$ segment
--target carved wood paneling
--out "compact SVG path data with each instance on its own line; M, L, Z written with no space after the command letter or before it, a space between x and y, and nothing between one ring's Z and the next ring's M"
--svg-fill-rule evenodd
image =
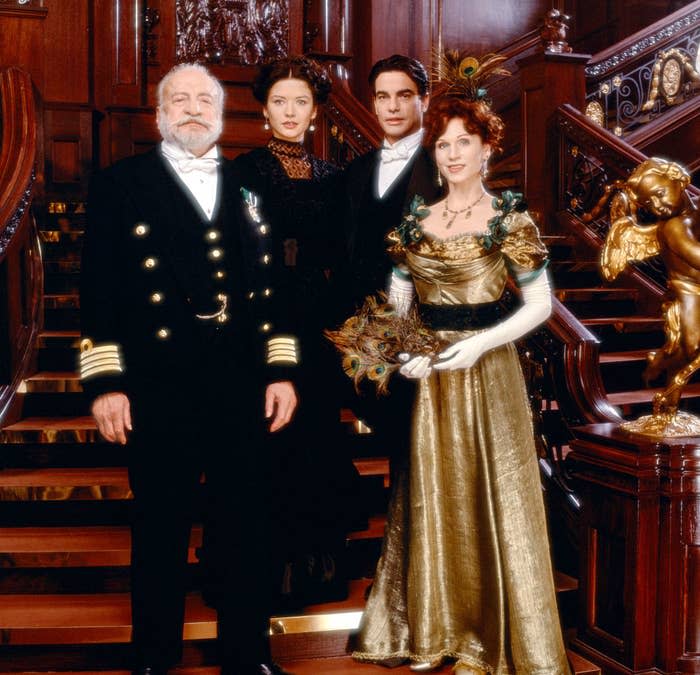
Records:
M110 105L138 106L145 103L145 84L143 80L143 56L142 49L144 0L94 0L95 23L94 27L95 39L94 57L95 67L95 99L98 107L106 107Z
M219 63L226 62L253 65L284 56L290 53L289 0L176 0L175 6L177 27L176 58L177 62L200 61Z
M87 186L87 181L93 162L93 111L87 106L70 106L54 104L47 104L44 113L44 135L45 157L46 191L54 197L60 197L64 199L79 199Z
M44 74L45 55L43 46L44 22L20 12L12 13L0 10L0 62L4 66L17 66L29 73L33 81L39 85L43 82Z
M579 580L582 602L574 648L604 667L609 673L700 673L699 639L700 631L699 550L698 523L700 519L700 449L696 439L647 439L628 435L612 424L599 424L579 428L567 460L570 473L583 499L581 567L584 573ZM617 586L606 599L600 592L601 585L609 586L616 578Z
M45 101L87 104L90 100L90 51L82 41L82 36L90 36L90 0L45 0L44 4L49 13L44 24L43 52L46 56L45 74L42 90L42 96Z

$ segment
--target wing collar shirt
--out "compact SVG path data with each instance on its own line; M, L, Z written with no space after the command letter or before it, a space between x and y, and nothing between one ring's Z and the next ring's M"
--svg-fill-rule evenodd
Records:
M423 136L423 129L419 129L418 131L398 141L392 145L385 138L380 153L380 161L378 173L378 180L377 189L379 197L383 197L393 183L401 173L418 149L420 147Z
M176 174L188 189L208 219L212 219L216 203L218 180L218 173L217 169L220 162L217 146L213 147L201 157L196 157L175 144L165 141L161 142L161 151L163 155L171 165Z

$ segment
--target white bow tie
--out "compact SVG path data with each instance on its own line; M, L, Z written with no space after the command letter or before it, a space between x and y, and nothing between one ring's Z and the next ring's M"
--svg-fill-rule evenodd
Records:
M391 147L382 147L381 152L381 159L382 163L388 163L397 160L405 160L409 158L409 150L404 143L400 143Z
M178 168L181 172L186 173L197 170L212 174L216 172L218 165L218 159L211 157L198 157L196 158L186 158L177 160L177 164Z

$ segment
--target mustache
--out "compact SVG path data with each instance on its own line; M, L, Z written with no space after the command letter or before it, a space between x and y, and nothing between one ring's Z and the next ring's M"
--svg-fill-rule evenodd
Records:
M207 129L208 130L212 128L212 125L208 122L200 118L190 115L186 115L174 122L173 122L171 126L176 127L180 127L186 124L191 123L197 124Z

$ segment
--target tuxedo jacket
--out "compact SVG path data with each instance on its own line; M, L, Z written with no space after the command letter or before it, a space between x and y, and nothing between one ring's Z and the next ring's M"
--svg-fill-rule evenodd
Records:
M293 378L297 360L294 318L286 309L284 290L276 285L278 262L270 257L270 227L263 221L256 195L241 190L242 184L231 162L220 160L215 217L209 221L158 149L125 159L94 175L89 186L87 224L81 267L81 380L90 398L111 391L121 391L129 395L144 387L173 391L173 395L189 385L207 387L234 375L239 386Z
M399 225L415 194L422 195L427 203L437 200L443 192L436 183L437 170L433 160L424 148L420 147L381 199L377 193L377 177L380 160L380 148L355 159L346 169L344 175L344 203L343 207L346 250L346 257L342 275L343 312L350 313L363 302L365 296L386 289L393 262L386 253L385 235Z

